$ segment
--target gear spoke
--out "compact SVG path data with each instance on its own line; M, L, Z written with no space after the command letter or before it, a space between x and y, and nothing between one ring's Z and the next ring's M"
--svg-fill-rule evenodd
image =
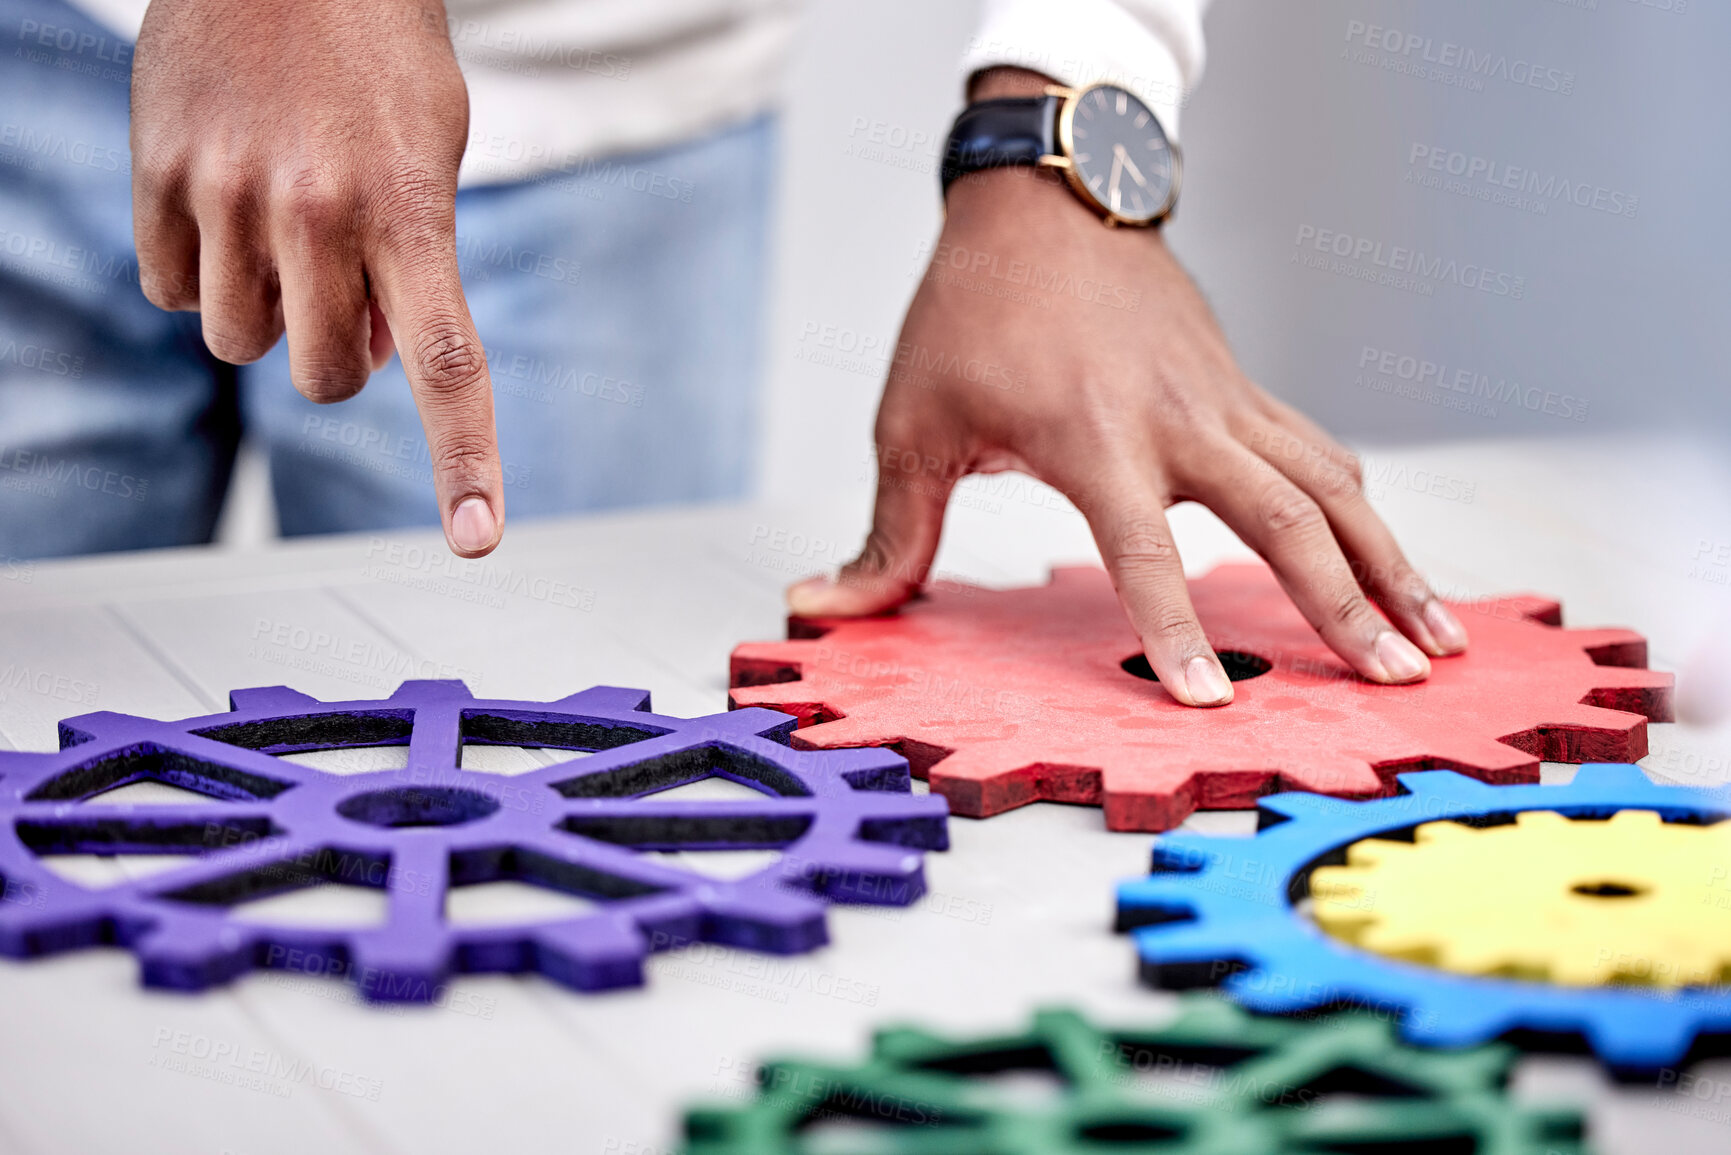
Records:
M550 703L476 700L460 682L410 681L385 700L326 703L280 686L234 691L228 713L168 722L103 712L70 719L61 726L66 748L54 754L0 752L0 882L33 903L0 910L0 952L26 957L113 940L135 949L146 984L200 990L261 965L347 975L374 1001L429 1001L453 972L534 971L580 991L639 983L646 954L696 940L787 954L826 942L824 901L912 902L922 886L918 849L946 846L943 800L910 796L906 762L885 752L818 754L783 745L794 719L759 709L686 720L651 713L646 692L599 686ZM325 884L382 888L388 915L381 927L260 924L235 915L242 903ZM447 915L449 889L509 879L598 903L587 915L504 924ZM103 889L79 886L50 871L38 855L192 852L194 861ZM597 752L518 777L462 769L463 743L592 749ZM281 760L289 752L407 744L406 768L344 775ZM725 880L679 868L656 855L658 850L761 849L783 852L745 877ZM163 806L82 801L123 783L149 778L207 793L211 801ZM655 792L718 772L763 788L763 797L725 803L655 798ZM878 877L907 883L867 899L846 891Z
M13 812L17 837L36 854L93 854L204 853L258 840L273 832L268 808L252 804L213 801L209 804L132 806L85 803L70 806L57 803L24 803Z

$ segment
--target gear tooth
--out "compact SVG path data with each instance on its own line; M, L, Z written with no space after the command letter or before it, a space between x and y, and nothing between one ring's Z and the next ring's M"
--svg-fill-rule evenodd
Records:
M1279 779L1294 789L1312 793L1356 798L1377 796L1387 793L1386 784L1368 760L1344 754L1308 757L1280 769Z
M811 729L841 716L819 696L796 695L785 687L771 686L737 688L728 692L728 710L735 711L746 709L765 709L794 718L796 727Z
M318 699L289 687L280 685L234 689L228 696L230 712L293 712L311 705L322 704Z
M912 1063L916 1063L935 1051L948 1047L948 1040L936 1033L916 1025L892 1025L873 1031L872 1053L875 1058Z
M825 945L829 942L822 902L804 893L760 887L738 886L711 893L704 901L709 924L707 937L718 943L773 954L803 953Z
M1648 644L1645 637L1634 631L1622 628L1572 628L1565 631L1565 636L1587 654L1595 664L1604 667L1631 668L1646 668L1648 660Z
M1118 904L1122 908L1149 908L1173 905L1195 905L1198 900L1194 890L1186 883L1156 876L1148 878L1134 879L1119 883L1116 891Z
M1446 819L1423 824L1414 831L1415 844L1404 844L1409 850L1416 848L1417 843L1431 843L1442 844L1463 840L1479 840L1484 832L1482 828L1465 824L1452 819ZM1546 813L1533 811L1523 811L1519 818L1527 813Z
M1214 840L1198 835L1186 833L1166 833L1157 837L1151 852L1151 873L1157 874L1173 872L1192 873L1206 869L1211 861L1219 852Z
M230 925L217 918L182 916L168 920L142 935L132 946L139 960L141 981L148 987L186 991L195 991L226 983L251 969L257 931Z
M466 683L460 679L408 679L403 681L387 700L393 702L405 700L412 701L430 701L454 699L471 699L473 695Z
M114 730L135 727L142 722L147 724L151 721L112 711L97 711L60 720L58 728L59 744L62 750L97 739Z
M1439 946L1431 931L1404 927L1394 927L1373 922L1361 929L1353 945L1377 954L1426 965L1434 965L1439 955Z
M1472 808L1494 796L1495 788L1456 772L1447 770L1412 771L1399 774L1398 779L1403 788L1415 799L1444 801Z
M1608 1001L1595 1006L1589 1004L1581 1008L1587 1017L1581 1028L1591 1047L1614 1071L1643 1073L1675 1065L1689 1050L1699 1030L1695 1016L1680 1002L1656 1002L1652 1009L1637 1013Z
M754 736L765 737L780 741L796 727L797 719L791 714L763 707L746 706L732 710L725 714L712 716L712 723L736 733L747 732Z
M1319 901L1337 902L1363 894L1370 875L1355 866L1320 866L1311 873L1309 888L1311 897Z
M1494 739L1461 734L1449 736L1447 740L1429 749L1426 761L1439 768L1464 773L1476 780L1498 785L1539 782L1540 761L1532 753Z
M1308 792L1294 791L1266 796L1258 801L1257 807L1264 817L1273 816L1280 819L1295 819L1300 820L1339 816L1358 803ZM1259 823L1264 828L1274 824L1265 820Z
M1531 593L1515 593L1469 602L1450 602L1457 612L1507 620L1514 618L1554 627L1561 627L1562 613L1560 602L1553 598Z
M767 643L746 643L736 646L730 656L729 686L733 689L766 687L800 681L804 674L804 662L811 652L811 643L805 640Z
M598 685L566 696L551 704L576 711L591 711L602 714L616 714L647 713L652 711L651 695L648 690L607 685Z
M1642 716L1657 723L1674 721L1674 699L1675 677L1669 673L1639 668L1597 667L1594 672L1591 689L1585 699L1591 705Z
M1418 997L1400 1000L1407 1003L1400 1027L1402 1038L1417 1044L1441 1048L1468 1047L1494 1040L1520 1025L1522 1014L1519 993L1510 994L1508 984L1468 983L1457 980L1432 986Z
M1246 953L1242 939L1221 927L1192 921L1173 921L1136 927L1131 933L1139 954L1145 962L1156 966L1243 958ZM1222 970L1219 976L1223 978L1229 972Z
M783 880L789 884L810 890L832 902L863 905L907 906L919 900L926 892L921 855L894 847L856 842L825 849L821 861L784 862Z
M862 746L887 746L907 741L907 736L891 728L874 725L867 719L849 716L837 716L800 727L800 745L814 749L831 749Z
M1581 764L1567 789L1613 792L1636 788L1652 788L1656 786L1640 766L1626 762L1590 762Z
M1347 848L1347 861L1351 868L1369 869L1412 853L1415 848L1414 844L1386 838L1371 837L1357 841ZM1457 826L1453 823L1439 822L1419 827L1414 836L1421 840L1427 837L1425 832L1428 827Z
M1541 716L1542 720L1525 730L1505 738L1547 761L1573 763L1618 761L1625 762L1647 755L1647 719L1640 714L1595 706L1584 702L1550 707Z
M1609 820L1609 825L1613 828L1632 831L1658 831L1664 824L1661 816L1657 811L1641 809L1623 809L1612 815Z
M1590 959L1580 954L1559 952L1546 960L1543 968L1547 981L1565 987L1594 987L1604 985L1608 974L1606 967L1596 959Z
M1570 820L1558 811L1538 809L1529 809L1518 812L1515 816L1515 824L1520 827L1536 831L1553 833L1565 830L1570 826ZM1477 828L1460 827L1475 835L1483 832Z
M649 942L642 930L629 920L603 914L581 918L535 931L537 966L548 978L572 989L590 991L635 987L643 985L643 963L649 951Z
M1052 799L1057 794L1046 768L1027 756L1020 745L1007 742L989 742L972 745L944 757L930 766L926 775L934 793L940 793L948 799L953 813L971 817L987 817L1039 801ZM1082 801L1074 796L1066 801Z

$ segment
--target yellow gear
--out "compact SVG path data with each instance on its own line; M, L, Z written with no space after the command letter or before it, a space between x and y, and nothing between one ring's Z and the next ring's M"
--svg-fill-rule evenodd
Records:
M1476 828L1445 820L1418 826L1413 843L1370 838L1347 847L1347 865L1317 868L1311 876L1312 916L1325 931L1362 949L1459 973L1542 980L1570 986L1636 985L1671 989L1731 983L1731 821L1709 826L1666 823L1653 811L1623 810L1606 820L1572 820L1554 811L1522 811L1512 824Z

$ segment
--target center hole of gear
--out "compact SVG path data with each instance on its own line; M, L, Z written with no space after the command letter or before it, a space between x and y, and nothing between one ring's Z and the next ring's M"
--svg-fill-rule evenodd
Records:
M1230 682L1244 681L1264 675L1272 669L1272 663L1258 655L1236 650L1223 650L1216 653ZM1144 653L1137 653L1123 660L1120 665L1125 672L1142 679L1159 682Z
M368 792L346 799L337 806L338 813L348 819L370 826L384 828L444 827L463 825L488 817L500 809L500 802L486 794L469 789L430 787L404 787Z
M1648 888L1614 881L1599 881L1577 884L1570 889L1572 893L1583 896L1609 899L1635 897L1648 893Z

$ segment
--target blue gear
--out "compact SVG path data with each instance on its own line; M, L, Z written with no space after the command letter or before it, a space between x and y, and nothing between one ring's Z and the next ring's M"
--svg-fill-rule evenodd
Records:
M1121 884L1118 893L1119 927L1133 930L1144 978L1168 988L1218 984L1246 1008L1267 1013L1293 1013L1340 1004L1361 1005L1402 1016L1402 1035L1413 1044L1463 1047L1510 1034L1537 1040L1579 1037L1613 1072L1628 1078L1687 1061L1694 1045L1731 1037L1731 987L1663 991L1629 987L1582 988L1461 975L1367 952L1332 937L1296 910L1314 866L1341 861L1347 845L1441 819L1473 823L1526 810L1551 810L1576 818L1602 818L1624 809L1653 810L1669 821L1713 822L1731 816L1731 787L1703 790L1653 784L1634 764L1588 764L1568 786L1489 786L1448 770L1400 774L1404 794L1359 803L1307 793L1278 794L1260 801L1260 832L1250 840L1182 834L1163 836L1155 843L1151 877Z

